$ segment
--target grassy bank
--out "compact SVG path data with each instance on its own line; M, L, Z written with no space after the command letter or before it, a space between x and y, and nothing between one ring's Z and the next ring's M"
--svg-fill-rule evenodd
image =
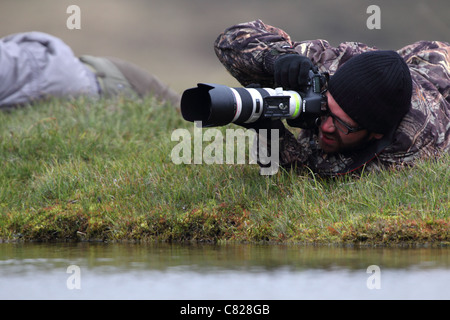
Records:
M421 162L417 167L396 171L387 170L378 174L365 174L360 178L343 177L335 180L320 180L309 174L303 175L282 171L273 176L261 176L256 165L174 164L171 159L171 151L178 142L170 141L173 129L184 128L192 132L193 125L184 121L174 108L163 105L151 99L141 102L124 100L95 102L79 99L71 102L54 100L31 107L0 114L0 236L4 241L25 240L52 241L94 240L113 241L206 241L216 242L237 241L268 241L279 242L392 244L405 243L440 245L450 243L449 157L433 162Z

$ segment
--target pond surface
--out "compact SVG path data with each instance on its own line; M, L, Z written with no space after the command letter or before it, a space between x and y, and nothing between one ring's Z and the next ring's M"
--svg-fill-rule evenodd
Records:
M120 244L89 243L27 244L0 243L0 299L139 299L190 300L205 299L209 300L246 299L256 300L303 299L450 299L450 248L417 248L413 249L321 247L286 245L228 245Z

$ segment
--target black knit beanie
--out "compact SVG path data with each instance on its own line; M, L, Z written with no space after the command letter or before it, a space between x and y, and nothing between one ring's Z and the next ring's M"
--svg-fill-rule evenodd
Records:
M331 76L328 86L329 91L335 100L344 111L348 115L361 126L372 132L386 134L396 127L408 111L411 103L412 83L410 72L407 65L396 51L369 51L351 58Z

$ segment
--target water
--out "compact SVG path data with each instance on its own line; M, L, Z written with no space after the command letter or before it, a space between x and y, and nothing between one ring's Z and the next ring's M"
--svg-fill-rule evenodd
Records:
M273 245L185 245L155 244L150 245L87 243L65 244L16 244L0 243L0 299L156 299L173 300L186 299L190 300L205 299L211 300L244 299L258 300L301 299L450 299L450 248L422 248L410 249L320 247Z

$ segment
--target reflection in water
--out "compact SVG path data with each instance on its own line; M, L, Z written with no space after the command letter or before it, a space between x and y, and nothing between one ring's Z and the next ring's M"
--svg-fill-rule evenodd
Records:
M87 243L59 244L0 244L0 299L226 299L398 299L418 298L425 299L448 299L450 295L448 288L450 284L450 248L427 248L405 249L325 247L282 245L186 245L157 244L151 245ZM381 289L368 289L368 279L376 275L366 271L370 265L378 265L380 272L377 276ZM69 289L73 279L77 275L81 289ZM68 266L76 266L79 271L78 276L74 270Z

